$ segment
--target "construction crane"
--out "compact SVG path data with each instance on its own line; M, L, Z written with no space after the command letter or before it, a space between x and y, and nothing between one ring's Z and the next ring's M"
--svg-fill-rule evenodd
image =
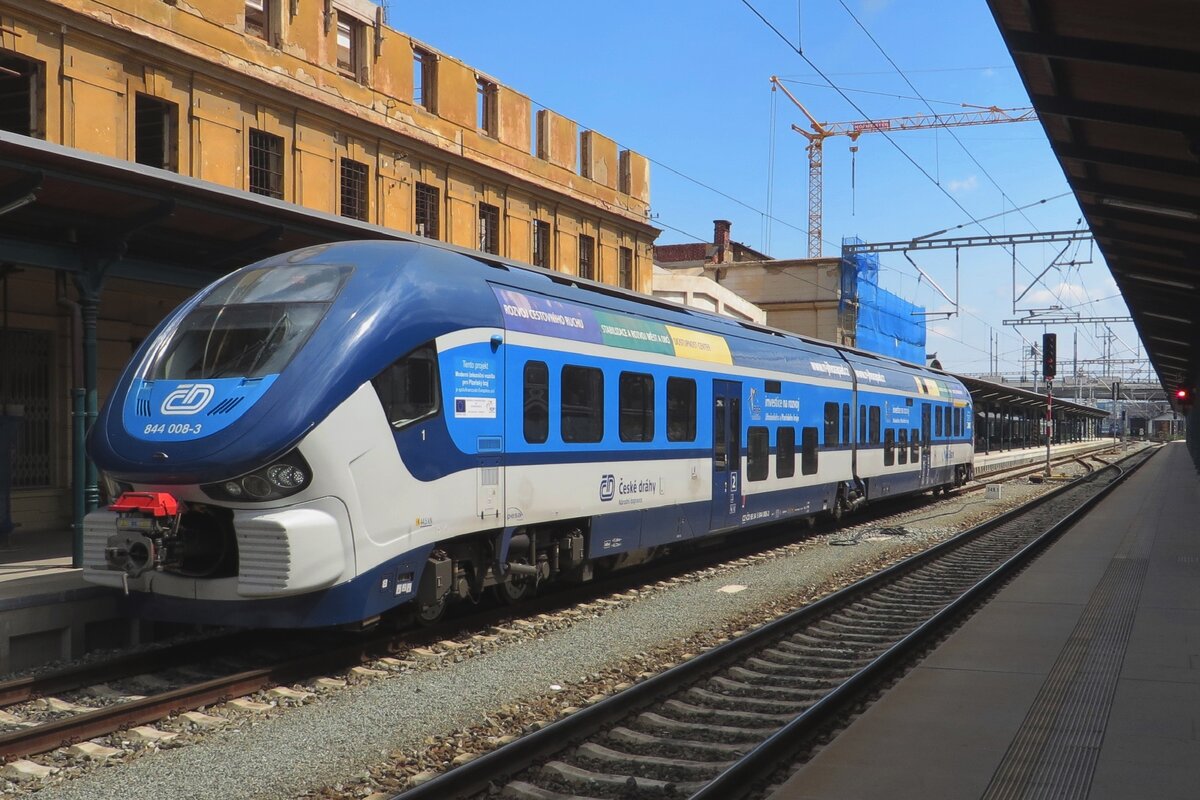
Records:
M825 123L819 122L783 84L777 76L771 76L772 92L777 87L800 109L811 125L810 131L793 124L791 128L808 140L807 151L809 159L808 236L808 258L819 258L821 254L822 226L822 194L823 144L826 139L835 136L847 136L853 143L864 133L886 133L898 131L969 126L1030 121L1036 119L1035 109L1026 107L1014 108L985 107L962 104L964 108L979 109L945 114L928 114L860 121Z

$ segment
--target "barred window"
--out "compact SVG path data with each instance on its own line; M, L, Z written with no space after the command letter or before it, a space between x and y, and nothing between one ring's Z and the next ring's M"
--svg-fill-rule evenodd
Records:
M257 129L251 129L249 133L249 152L250 158L249 181L249 190L254 193L277 199L283 199L283 150L284 142L283 138Z
M625 247L619 248L619 259L618 280L621 287L627 289L633 289L633 253L631 248Z
M484 252L495 254L499 254L499 207L484 203L480 203L478 207L478 230L479 240L478 249Z
M366 221L368 217L368 168L366 164L349 159L342 158L340 162L340 212L342 216L362 221Z
M532 262L536 267L550 268L550 223L536 219L533 223Z
M417 183L415 189L415 226L414 230L417 235L433 239L439 238L439 190L435 187L421 183Z
M52 393L53 335L50 331L0 330L0 356L3 360L4 370L0 375L0 402L23 406L23 416L20 420L12 460L12 488L27 488L49 486L52 482Z
M579 240L579 258L578 273L579 277L587 279L594 279L595 241L593 237L585 235L580 235Z

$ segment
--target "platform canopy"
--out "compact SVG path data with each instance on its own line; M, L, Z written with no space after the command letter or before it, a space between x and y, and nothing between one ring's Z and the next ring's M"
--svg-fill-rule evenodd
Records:
M1200 8L1194 0L987 0L1051 144L1129 308L1160 381L1168 392L1200 382L1200 187Z

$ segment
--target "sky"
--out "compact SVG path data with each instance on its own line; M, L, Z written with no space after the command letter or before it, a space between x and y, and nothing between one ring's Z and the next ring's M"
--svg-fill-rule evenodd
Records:
M986 3L921 0L611 0L599 3L552 0L420 3L386 0L388 24L478 69L555 111L651 159L651 223L662 230L657 244L711 241L714 219L731 219L733 239L779 259L807 256L807 142L790 128L807 121L782 93L770 91L773 74L823 123L960 111L961 105L1026 107L1029 100ZM1039 122L862 135L852 156L845 136L825 141L823 255L836 255L843 236L878 242L905 240L952 228L952 236L1070 230L1085 224ZM1059 375L1069 370L1078 339L1078 359L1143 357L1133 323L1098 324L1005 326L1002 322L1028 316L1027 310L1058 306L1083 316L1129 316L1099 250L1085 242L1062 253L1063 244L1020 246L1015 253L994 247L960 250L957 286L953 251L913 253L911 258L958 303L959 314L928 316L926 349L953 372L987 373L994 348L1000 373L1032 375L1029 348L1047 330L1058 334ZM881 255L881 285L932 312L954 309L900 253ZM1081 363L1079 368L1100 373L1098 363ZM1040 282L1033 278L1054 263Z

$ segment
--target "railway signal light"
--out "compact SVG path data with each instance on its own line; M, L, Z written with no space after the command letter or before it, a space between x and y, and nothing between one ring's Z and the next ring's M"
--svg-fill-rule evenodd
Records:
M1184 387L1180 387L1175 391L1174 396L1176 403L1181 409L1186 411L1191 407L1193 400L1193 395L1191 389Z
M1043 377L1048 380L1054 379L1056 372L1056 342L1057 336L1053 333L1043 333L1042 352L1043 358L1042 369Z

